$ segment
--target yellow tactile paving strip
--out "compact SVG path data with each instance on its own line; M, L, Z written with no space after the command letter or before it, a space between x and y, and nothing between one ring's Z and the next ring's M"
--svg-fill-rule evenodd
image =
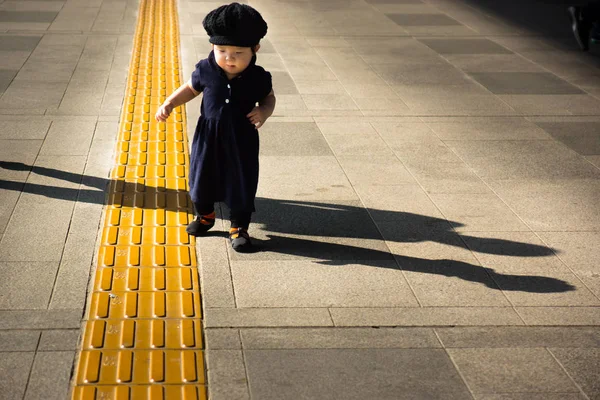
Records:
M112 171L96 271L88 304L81 352L79 356L73 392L73 399L206 399L201 306L194 240L184 230L193 214L188 194L187 176L189 160L184 107L177 108L167 123L156 123L153 119L156 109L170 93L180 86L179 55L179 39L176 0L141 0L126 94L116 149L115 165Z

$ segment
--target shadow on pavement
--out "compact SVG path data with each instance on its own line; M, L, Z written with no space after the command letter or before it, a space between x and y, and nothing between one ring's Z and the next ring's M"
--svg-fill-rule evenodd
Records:
M464 4L485 15L499 20L510 25L519 27L529 34L540 36L547 40L551 41L553 45L562 50L580 51L573 34L567 8L573 5L577 6L599 1L597 0L509 0L458 0ZM590 60L596 59L596 65L600 65L600 60L597 60L597 54L600 54L600 49L590 53ZM597 49L598 45L592 45L591 50Z
M350 205L334 204L310 201L297 201L257 198L256 205L258 212L253 215L253 223L262 224L269 240L253 239L258 249L262 251L314 259L325 265L345 265L350 263L382 267L388 260L391 268L396 268L395 260L402 270L453 277L483 284L489 288L539 293L548 293L572 291L575 287L559 279L537 276L500 274L491 269L458 260L415 258L367 247L385 240L389 242L433 242L469 249L475 252L518 257L537 257L552 256L557 250L544 246L500 239L473 237L455 232L454 228L464 226L458 222L410 213L372 209ZM22 163L0 161L0 168L12 170L29 170L33 173L91 187L96 189L76 189L0 180L0 189L22 191L57 199L104 204L104 190L116 181L66 172L50 168L32 167ZM158 196L175 197L188 196L184 192L141 185L133 182L126 182L125 185L134 185L137 192L152 192ZM363 239L365 247L336 243L341 239ZM182 208L168 201L163 208L174 210ZM130 198L123 206L138 206ZM145 204L144 208L155 209L155 204ZM310 237L326 238L325 241L311 240ZM213 231L210 236L222 235ZM284 235L304 236L299 238Z

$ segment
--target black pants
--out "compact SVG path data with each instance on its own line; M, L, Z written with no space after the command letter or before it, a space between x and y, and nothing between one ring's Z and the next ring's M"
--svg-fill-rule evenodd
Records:
M242 212L231 210L229 218L231 223L231 228L243 228L247 229L251 221L251 212ZM214 210L214 203L206 204L194 203L194 207L197 215L206 215L212 213Z

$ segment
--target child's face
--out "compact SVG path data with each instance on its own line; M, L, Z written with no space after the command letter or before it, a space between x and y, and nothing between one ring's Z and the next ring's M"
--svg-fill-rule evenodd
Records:
M216 62L226 73L230 77L239 75L241 73L247 68L251 61L254 54L251 47L240 47L224 45L214 45L213 48Z

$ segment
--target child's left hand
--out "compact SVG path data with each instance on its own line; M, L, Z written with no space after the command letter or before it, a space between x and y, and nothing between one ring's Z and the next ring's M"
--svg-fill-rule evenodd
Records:
M269 116L267 114L263 107L259 106L255 106L252 111L248 114L247 115L250 121L256 128L257 129L261 127Z

